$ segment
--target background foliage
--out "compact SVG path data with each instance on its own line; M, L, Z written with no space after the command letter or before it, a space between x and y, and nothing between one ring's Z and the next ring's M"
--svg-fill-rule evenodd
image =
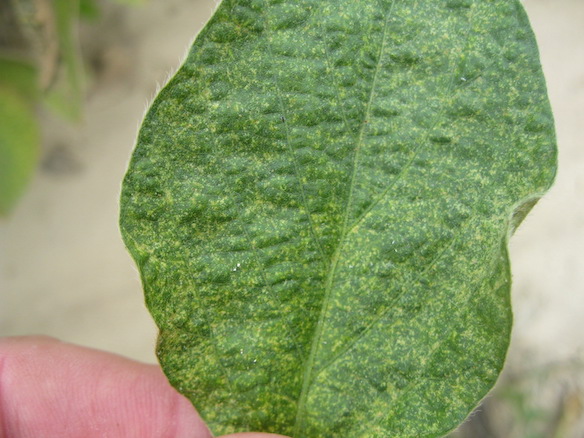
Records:
M0 127L0 215L6 215L14 206L37 166L41 138L37 112L39 105L44 106L73 122L81 120L84 95L84 79L82 58L79 49L77 26L80 19L99 19L99 0L9 0L0 2L0 116L2 120ZM136 4L141 0L118 0L119 3Z

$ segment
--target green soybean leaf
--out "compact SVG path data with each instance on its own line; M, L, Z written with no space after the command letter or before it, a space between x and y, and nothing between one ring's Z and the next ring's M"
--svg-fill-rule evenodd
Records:
M510 233L554 179L556 157L553 122L534 38L522 7L516 0L224 0L197 38L183 66L155 100L144 121L122 191L121 227L125 242L140 268L147 304L160 329L158 357L173 386L192 400L216 434L247 430L277 432L299 438L439 437L460 423L493 385L503 365L511 328L510 283L507 243Z

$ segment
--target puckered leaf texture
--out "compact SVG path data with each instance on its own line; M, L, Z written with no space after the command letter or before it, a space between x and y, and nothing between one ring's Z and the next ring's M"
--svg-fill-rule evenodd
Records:
M507 240L514 228L554 179L556 158L554 128L534 36L518 0L224 0L192 46L185 63L156 98L144 121L122 190L121 226L124 239L140 269L148 306L160 329L158 357L172 384L192 401L216 434L249 430L275 432L299 438L425 438L442 436L462 421L494 384L504 362L512 321Z

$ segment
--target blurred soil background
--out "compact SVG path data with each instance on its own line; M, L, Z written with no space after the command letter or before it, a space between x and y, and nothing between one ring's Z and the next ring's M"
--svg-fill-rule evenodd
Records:
M117 353L153 364L156 329L144 305L138 273L122 244L117 223L120 186L142 116L155 93L179 65L193 38L215 9L214 0L149 0L128 7L105 0L97 2L100 16L79 26L80 52L84 63L85 99L82 120L74 123L50 111L41 110L42 142L40 164L22 199L8 217L0 219L0 335L45 334L71 342ZM515 326L506 369L495 390L454 436L480 438L583 438L584 432L584 152L582 130L584 126L584 0L524 0L525 5L539 43L542 62L555 115L560 154L560 168L555 186L537 205L511 240Z

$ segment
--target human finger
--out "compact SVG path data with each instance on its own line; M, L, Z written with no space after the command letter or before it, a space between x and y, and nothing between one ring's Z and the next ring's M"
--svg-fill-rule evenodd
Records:
M0 438L79 438L109 437L138 438L212 438L211 434L190 402L171 387L158 366L142 364L116 355L65 343L45 337L0 338Z

